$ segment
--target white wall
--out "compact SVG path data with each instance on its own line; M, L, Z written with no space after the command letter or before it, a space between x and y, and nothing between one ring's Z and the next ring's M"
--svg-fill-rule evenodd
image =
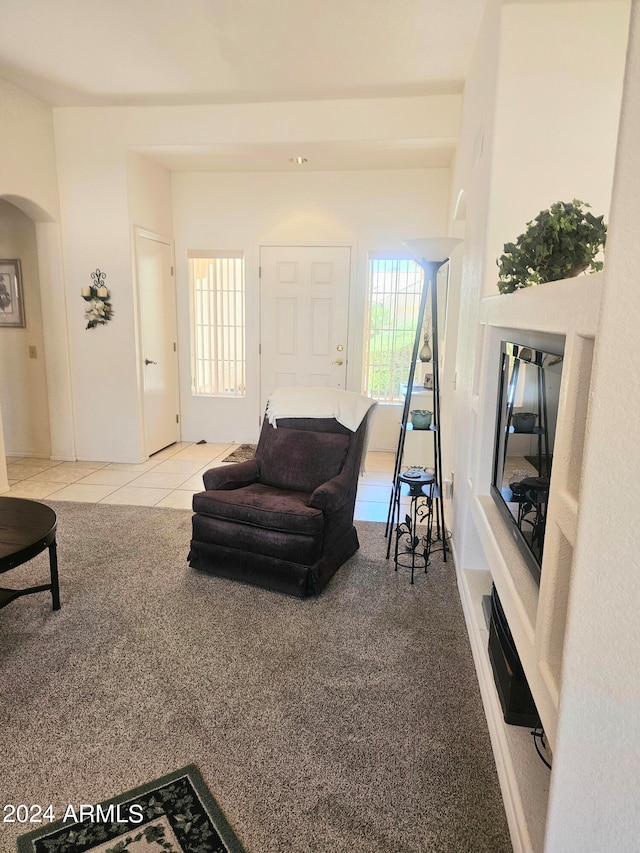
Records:
M123 147L115 127L93 127L84 120L86 110L74 111L68 138L59 130L57 139L58 161L65 226L63 232L72 373L76 400L75 419L77 458L85 460L138 462L145 458L143 435L137 332L137 304L134 270L134 227L139 226L171 238L170 178L167 170ZM96 268L104 272L114 311L114 318L104 326L87 329L80 289L89 285ZM99 114L108 122L108 110ZM100 131L105 134L100 145Z
M135 362L132 366L132 370L135 374L138 394L138 406L136 411L139 445L137 452L140 458L146 458L146 446L144 420L144 355L142 347L142 319L140 315L141 306L139 296L136 248L136 230L140 229L150 232L166 241L173 248L171 187L171 175L167 169L146 157L132 151L127 151L127 179L130 229L133 308L133 332L135 340Z
M3 418L5 451L8 455L49 457L51 449L41 301L35 226L31 219L16 207L0 199L0 257L4 259L20 259L22 275L26 328L0 328L0 400L3 406ZM29 347L35 347L36 358L29 358Z
M605 271L605 286L595 350L592 390L580 500L580 511L562 675L563 687L548 824L548 849L555 851L615 850L627 853L637 850L640 836L640 684L640 590L636 508L629 498L640 475L640 456L633 426L640 417L640 371L625 367L625 354L636 350L640 317L637 271L640 265L640 243L637 236L640 189L640 29L636 2L628 59Z
M153 232L170 240L172 236L172 215L171 176L168 170L149 158L130 150L127 154L127 180L129 203L129 216L133 228L138 227Z
M3 130L0 136L0 195L20 197L37 205L45 212L45 217L58 219L59 207L55 155L53 140L53 125L51 108L30 94L0 79L0 122Z
M594 213L608 219L629 18L629 1L613 2L564 2L506 5L502 8L495 116L484 294L495 295L498 276L496 260L502 253L505 241L514 241L540 210L548 208L553 202L580 199L590 204Z
M626 498L640 472L636 443L628 427L638 415L638 377L622 367L620 353L634 348L639 310L636 296L638 167L637 153L640 134L638 34L632 44L633 67L627 75L626 118L616 170L616 189L611 195L629 3L512 3L490 0L465 92L460 143L451 199L465 189L466 221L456 388L456 488L454 492L453 537L459 570L491 568L496 556L485 549L472 496L486 494L490 465L486 452L494 426L493 406L483 396L482 377L491 373L479 334L479 301L482 294L495 295L496 261L505 240L515 238L540 209L561 198L581 197L607 216L611 207L601 320L596 336L591 408L582 474L578 521L564 635L558 716L544 850L551 852L637 850L640 746L637 723L640 699L635 674L638 670L638 556L631 537L617 532L634 530L633 509ZM562 295L562 285L553 283L536 289L553 329L567 322L552 294ZM493 297L526 307L516 327L527 328L529 293ZM524 782L524 800L546 799L546 791L527 792ZM549 627L535 622L539 587L533 590L535 632ZM522 634L517 610L510 611L516 621L515 634ZM587 351L594 333L590 330L584 338ZM527 836L526 830L517 835L519 845ZM510 780L503 791L511 799ZM534 670L539 661L527 662Z
M460 559L465 566L475 566L480 559L475 537L467 534L471 524L469 505L471 498L470 483L471 453L476 431L476 414L473 409L474 382L481 357L477 349L479 304L484 284L484 272L487 247L487 228L492 161L495 96L500 39L500 0L489 0L476 45L465 86L459 145L457 149L451 196L452 205L464 193L465 240L462 248L463 262L460 280L459 319L456 364L456 388L452 396L454 433L451 437L443 436L443 445L451 441L455 481L453 506L448 518Z
M41 355L45 362L49 397L49 413L51 456L55 458L75 459L73 427L71 381L67 343L66 304L62 271L62 252L59 223L59 204L52 113L50 107L24 91L0 79L0 192L1 196L24 212L35 224L39 276L43 317L42 333L44 346ZM0 456L5 451L0 443Z
M347 388L361 392L364 311L369 250L390 250L406 252L401 241L417 234L444 234L448 197L448 169L430 170L280 173L173 174L173 188L180 355L183 439L251 441L257 437L260 412L258 344L272 330L260 328L260 311L258 269L260 245L348 245L352 247L352 273ZM243 399L193 397L190 392L189 311L189 282L186 256L189 249L239 249L245 251L247 300L247 397ZM372 436L370 448L396 449L399 414L396 406L390 419L381 416Z
M456 138L461 98L454 96L184 107L74 108L53 109L64 230L63 237L69 308L69 333L76 407L77 457L136 462L141 456L139 384L137 375L136 310L131 261L131 206L128 183L131 179L131 150L151 156L154 151L197 146L316 141L371 140L384 145L386 139ZM79 290L96 267L106 272L115 312L113 321L105 327L85 332ZM257 241L250 248L253 253L263 235L256 232ZM414 226L400 237L416 235ZM350 223L343 230L354 230ZM196 180L210 180L204 175Z
M102 140L101 131L108 138L109 129L90 126L79 120L70 131L72 139L68 141L56 130L61 204L63 212L63 241L69 324L69 340L75 399L75 428L78 459L138 462L143 458L140 431L140 411L136 367L136 352L134 332L134 300L131 259L131 234L127 180L127 162L125 152ZM109 324L86 330L85 303L80 294L81 288L91 284L91 275L97 268L104 272L115 315Z
M505 241L515 239L538 211L561 198L579 196L593 204L595 213L608 213L612 180L629 11L628 1L575 3L512 3L489 0L465 87L460 139L452 182L451 203L464 190L466 207L464 261L462 272L455 405L454 469L459 488L451 516L452 527L462 532L470 520L466 509L469 499L468 482L476 425L474 398L478 390L482 354L477 343L477 320L480 297L497 294L497 260ZM464 549L473 538L462 536L459 545ZM464 552L463 559L473 564L474 555Z

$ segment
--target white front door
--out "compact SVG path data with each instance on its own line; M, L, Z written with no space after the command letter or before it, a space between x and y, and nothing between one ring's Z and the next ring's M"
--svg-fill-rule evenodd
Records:
M179 402L175 297L170 245L139 229L136 233L136 250L141 328L141 349L143 380L144 431L147 456L179 440L178 408Z
M351 253L350 247L261 247L260 257L261 275L261 390L262 414L269 396L277 386L307 386L345 388L346 378L348 317Z

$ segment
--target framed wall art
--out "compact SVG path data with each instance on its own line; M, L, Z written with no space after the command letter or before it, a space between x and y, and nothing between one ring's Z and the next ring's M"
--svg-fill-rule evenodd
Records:
M20 259L6 260L0 259L0 327L26 327Z

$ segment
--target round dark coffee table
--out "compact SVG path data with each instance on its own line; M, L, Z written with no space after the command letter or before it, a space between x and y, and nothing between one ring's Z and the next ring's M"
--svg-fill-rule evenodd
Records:
M22 589L14 589L0 588L0 609L18 597L42 591L51 591L54 611L60 609L56 540L57 517L55 513L50 507L35 501L9 497L0 497L0 574L10 570L28 561L47 548L49 549L51 583Z

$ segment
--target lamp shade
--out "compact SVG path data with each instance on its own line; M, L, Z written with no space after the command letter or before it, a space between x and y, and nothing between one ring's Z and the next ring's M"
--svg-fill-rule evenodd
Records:
M418 263L426 262L443 264L450 256L452 251L458 244L462 242L459 238L451 238L444 237L440 238L420 238L408 240L403 243L409 250Z

